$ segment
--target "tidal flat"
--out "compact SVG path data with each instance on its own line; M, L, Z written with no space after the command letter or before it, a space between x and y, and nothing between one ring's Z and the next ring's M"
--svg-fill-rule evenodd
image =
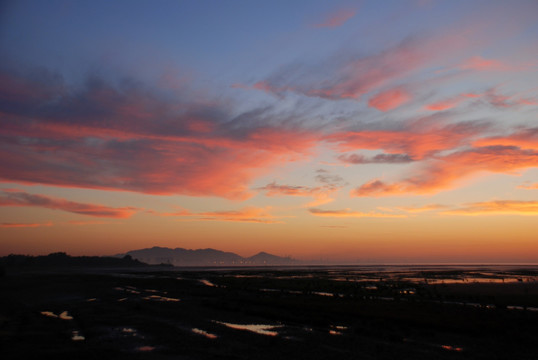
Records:
M383 359L538 359L538 266L351 266L317 267L195 268L107 269L103 268L11 269L0 280L0 348L2 359L52 358L61 359Z

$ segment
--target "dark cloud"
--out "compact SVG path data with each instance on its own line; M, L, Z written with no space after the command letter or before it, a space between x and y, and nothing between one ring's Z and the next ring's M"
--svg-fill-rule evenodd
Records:
M408 163L414 161L413 158L406 154L378 154L372 157L366 157L362 155L358 154L351 154L347 155L343 154L343 155L338 156L338 159L343 162L351 164L364 164L387 163L393 164L400 163Z

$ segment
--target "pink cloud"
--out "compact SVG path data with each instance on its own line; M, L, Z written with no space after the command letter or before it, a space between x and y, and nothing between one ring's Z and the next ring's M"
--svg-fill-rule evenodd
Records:
M341 9L336 11L325 16L325 19L319 23L314 25L314 27L319 28L332 28L341 26L350 19L355 16L357 10L349 9Z
M327 135L324 139L329 142L336 143L342 152L360 149L376 150L381 149L390 154L407 154L410 159L419 160L427 156L440 151L454 148L462 145L468 142L472 138L484 130L485 124L464 123L456 124L444 124L440 122L431 121L431 119L424 119L409 124L404 128L400 130L371 130L343 132Z
M0 206L20 207L24 207L28 206L33 207L41 207L56 210L61 210L78 214L97 217L121 218L125 218L129 217L135 213L137 209L130 207L114 208L101 205L90 204L74 202L63 199L50 197L43 195L31 194L24 192L5 192L0 194Z
M506 71L514 68L506 64L501 61L494 59L486 59L480 56L473 56L458 66L459 69L464 70L487 71Z
M381 111L388 111L394 109L411 100L411 94L403 89L399 88L395 88L377 94L370 98L368 104L371 107L373 107Z
M251 196L248 186L252 179L283 163L304 159L316 144L318 136L311 132L271 125L254 127L231 131L221 124L231 121L224 104L200 101L188 103L166 102L150 92L134 88L120 91L105 84L92 85L82 91L64 91L65 87L35 87L40 93L31 97L32 87L28 79L26 84L22 90L12 95L14 100L0 115L3 124L0 132L7 140L0 149L0 167L7 170L0 174L2 180L33 184L40 183L58 186L131 191L154 194L180 194L196 196L218 196L240 200ZM0 92L9 99L12 90L0 84ZM23 80L5 75L15 83Z
M538 151L538 127L533 128L524 128L517 131L511 134L504 136L497 136L482 138L477 140L473 142L473 146L479 147L492 146L508 146L518 147L522 149L533 149Z
M521 170L538 166L538 152L534 150L527 150L511 146L490 146L455 152L448 155L432 159L413 171L413 176L396 182L388 183L378 179L374 179L351 191L351 195L360 197L367 196L387 196L411 194L431 194L456 187L461 180L480 173L486 172L510 174L514 174Z
M432 111L442 111L450 109L455 107L464 100L462 97L454 97L456 98L452 98L443 100L433 103L429 104L425 106L426 109Z

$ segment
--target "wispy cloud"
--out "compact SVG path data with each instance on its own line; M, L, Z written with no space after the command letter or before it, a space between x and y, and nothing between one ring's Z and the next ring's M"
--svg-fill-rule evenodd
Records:
M381 111L388 111L396 108L410 101L412 97L410 93L404 89L400 88L396 88L381 92L375 95L369 99L368 104L371 107L373 107Z
M48 227L53 226L53 222L48 222L46 223L2 223L1 222L0 227L5 228L29 228L44 227Z
M139 209L131 207L114 208L100 205L74 202L59 198L48 197L48 196L15 191L5 192L5 191L0 194L0 206L21 207L41 207L56 210L60 210L78 214L97 217L120 218L127 218L134 214Z
M515 69L514 67L507 64L499 60L495 59L487 59L480 56L474 56L467 59L461 64L457 67L462 70L488 71L506 71Z
M314 27L319 28L332 28L341 26L345 23L350 19L355 16L357 10L353 9L339 9L325 15L322 21L313 25Z
M225 102L213 101L199 97L195 100L174 97L174 101L140 85L115 86L98 78L89 78L84 88L73 88L65 84L59 77L49 73L39 81L27 76L2 73L0 85L0 117L2 124L0 135L3 145L0 149L0 167L5 170L0 175L0 179L17 182L38 183L62 186L114 190L126 190L154 194L179 194L197 196L213 195L234 199L245 199L253 195L247 188L252 179L284 161L296 161L307 154L316 144L317 135L310 132L265 121L268 115L263 109L245 114L232 114ZM254 121L257 117L264 118L261 122ZM241 119L248 116L248 122Z
M538 182L536 183L525 183L518 186L516 187L519 189L535 190L538 189Z
M407 217L404 215L398 215L381 213L373 212L364 213L364 212L353 211L349 209L333 210L324 210L315 208L311 208L308 210L312 215L324 217L345 218L400 218Z
M275 182L273 182L259 189L265 192L265 195L270 197L281 196L287 196L310 197L314 198L314 200L305 206L315 206L327 203L333 201L332 195L341 188L333 184L315 187L301 186L280 185Z
M113 222L99 221L83 221L75 220L71 220L67 222L68 224L78 226L94 225L113 224L117 224Z
M402 161L405 154L414 160L418 160L438 152L456 148L465 144L488 128L489 124L477 121L473 122L450 123L446 124L442 121L437 121L433 118L426 118L411 122L399 129L389 130L382 129L378 130L347 131L326 135L325 140L330 143L336 143L340 151L345 152L360 149L376 150L380 149L392 154L400 154ZM359 158L349 157L344 156L341 160L360 160ZM391 160L388 156L381 155L377 160ZM371 160L375 162L376 158Z
M284 223L269 213L270 208L246 207L245 208L238 210L217 211L209 212L204 212L196 214L197 216L194 220L203 221L216 221L239 222L248 222L270 224Z
M409 155L405 154L378 154L372 157L367 157L363 155L357 154L345 154L338 156L339 160L345 163L352 164L365 164L388 163L394 164L401 163L408 163L414 161Z
M351 196L387 196L407 194L429 194L434 193L457 186L459 180L484 172L513 174L520 170L538 166L538 151L522 149L512 146L489 146L455 152L445 156L437 157L423 164L413 171L413 176L404 179L396 182L386 182L379 179L374 179L351 191Z
M396 209L404 211L411 213L418 213L432 211L436 211L445 209L449 208L449 206L440 204L426 204L428 205L418 206L397 207L396 208Z
M506 200L499 200L497 201L493 201L470 203L462 207L455 209L443 212L443 214L452 215L468 215L472 216L487 215L538 215L538 201L528 201Z
M265 207L263 208L259 207L250 206L237 210L211 211L207 212L192 212L186 209L182 209L175 212L166 212L148 211L148 213L158 216L175 217L180 218L179 221L213 221L236 222L258 223L269 224L279 224L284 223L279 218L270 213L271 207Z

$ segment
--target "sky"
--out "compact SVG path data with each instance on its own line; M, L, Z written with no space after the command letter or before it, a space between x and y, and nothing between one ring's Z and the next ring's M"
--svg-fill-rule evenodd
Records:
M37 255L60 251L75 255L109 255L147 247L214 248L249 256L261 251L307 260L356 263L538 263L538 1L494 1L163 1L17 1L0 2L0 255L17 254Z

